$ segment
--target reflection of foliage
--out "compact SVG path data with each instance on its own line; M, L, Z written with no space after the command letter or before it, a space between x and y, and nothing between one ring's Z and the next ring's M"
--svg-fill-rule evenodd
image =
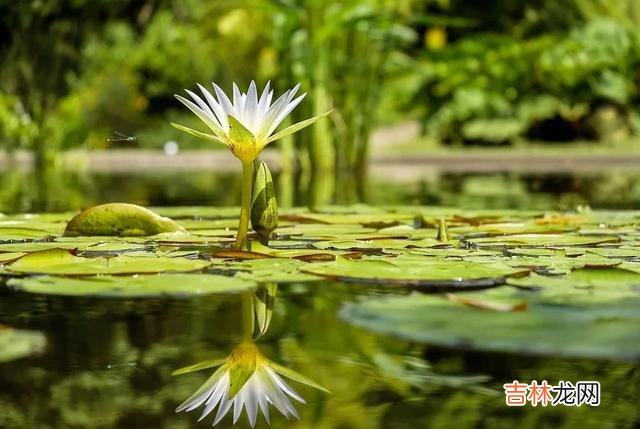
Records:
M193 172L186 174L173 173L161 174L150 173L130 174L88 174L81 165L74 171L50 168L43 172L17 169L1 172L3 186L0 190L0 211L5 212L52 211L76 210L107 201L126 201L143 205L183 205L210 204L231 205L236 204L237 192L232 191L234 187L240 185L235 174L229 176L207 171ZM127 187L120 186L123 180L127 181Z
M6 362L35 354L41 352L44 348L46 343L46 339L41 333L31 331L14 329L0 324L0 362Z
M636 400L640 383L637 364L551 358L543 359L517 355L471 353L420 346L350 328L335 318L336 307L360 288L323 283L309 287L294 285L283 288L273 319L271 330L263 339L263 352L297 371L311 376L331 389L332 395L326 395L304 388L299 392L310 403L301 409L301 422L292 422L273 415L273 427L316 428L340 428L493 427L516 425L524 428L547 427L582 428L585 421L602 426L631 427L639 417ZM34 299L13 294L0 299L0 310L3 314L24 311L24 319L43 328L51 339L52 348L44 360L18 361L0 366L0 426L10 429L24 428L26 422L43 429L65 427L110 427L199 428L211 423L195 423L193 415L175 415L174 408L206 379L206 374L195 373L173 378L169 375L178 365L212 357L211 350L229 351L239 335L237 296L185 301L156 300L133 302L118 302L79 300L46 300L49 311L33 312ZM422 391L367 362L354 348L354 344L387 356L411 356L428 361L433 372L439 374L490 374L494 380L488 386L502 393L501 383L515 379L525 381L545 379L549 381L594 379L601 382L603 394L601 407L553 407L505 411L504 398L437 383Z

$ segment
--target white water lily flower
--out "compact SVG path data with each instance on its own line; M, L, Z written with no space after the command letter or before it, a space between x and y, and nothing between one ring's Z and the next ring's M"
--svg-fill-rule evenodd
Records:
M197 84L204 98L189 90L185 90L193 101L179 95L174 95L181 102L208 126L212 134L203 133L180 125L172 123L174 127L200 138L224 144L243 162L253 161L264 147L269 143L291 134L311 124L321 117L329 113L325 113L292 125L274 134L277 128L287 116L305 98L306 92L296 98L296 94L300 86L299 84L285 93L272 103L274 91L270 89L270 82L266 86L259 97L255 82L252 81L247 92L242 94L234 82L232 100L213 82L216 98L204 86Z
M204 404L204 409L198 421L203 419L218 407L213 423L215 427L233 408L233 423L237 422L244 408L251 426L255 425L259 409L265 417L266 421L270 424L269 411L269 403L286 417L300 418L289 397L305 404L304 399L279 376L281 375L310 386L326 391L324 388L303 376L266 359L253 343L245 342L236 348L227 359L203 362L174 372L175 375L221 365L209 379L189 398L177 408L176 412L193 410Z

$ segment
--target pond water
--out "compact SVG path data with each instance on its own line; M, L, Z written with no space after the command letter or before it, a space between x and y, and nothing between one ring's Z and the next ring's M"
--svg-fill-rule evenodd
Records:
M570 210L579 205L590 205L594 208L617 209L640 209L640 170L609 171L542 173L485 173L439 172L425 168L424 173L407 182L375 176L370 179L365 202L372 205L411 204L458 207L468 209L541 209ZM3 186L0 190L0 212L17 213L35 211L58 211L75 210L95 204L112 201L125 201L146 206L210 205L225 206L237 205L241 183L239 173L220 173L205 170L153 173L146 170L141 172L101 172L97 173L54 170L43 175L37 175L28 170L0 170L0 176ZM301 185L292 199L296 205L305 205L308 201ZM306 178L296 177L297 182L304 182Z
M255 341L266 358L307 377L330 390L330 394L294 381L289 382L307 403L293 401L301 420L287 420L271 406L271 427L330 428L505 427L600 427L631 428L640 425L640 374L637 356L584 358L539 353L469 350L466 344L441 345L406 340L363 327L363 323L349 323L343 305L383 297L406 297L412 292L399 286L321 280L312 282L287 282L279 284L273 302L268 306L270 318ZM27 294L0 288L0 324L44 333L48 345L38 354L0 364L0 428L183 428L210 427L216 411L198 423L202 408L189 412L174 413L176 408L203 384L214 371L206 370L172 377L172 371L208 359L225 358L247 337L246 292L226 293L189 297L125 299ZM600 173L580 176L562 175L530 176L506 174L486 175L445 174L412 184L383 182L371 187L370 202L376 204L411 204L459 206L466 208L570 209L581 203L604 208L640 208L640 175ZM164 174L85 175L66 174L38 179L27 172L0 173L4 185L0 195L0 212L65 211L106 201L126 201L148 206L206 205L235 205L239 186L236 175L216 175L210 172ZM503 383L521 382L598 381L601 387L600 406L506 407ZM228 415L217 427L232 427L232 418ZM243 415L235 427L250 427L247 418ZM256 306L252 326L261 324ZM268 427L260 414L255 427Z

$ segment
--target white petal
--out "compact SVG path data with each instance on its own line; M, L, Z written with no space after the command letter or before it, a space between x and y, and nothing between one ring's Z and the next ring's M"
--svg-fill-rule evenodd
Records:
M222 398L215 418L213 423L213 427L214 426L221 421L228 412L229 411L233 404L233 400L228 400L227 395L228 391Z
M176 408L176 412L180 412L184 410L190 411L196 408L202 404L210 396L212 391L215 389L216 385L213 386L213 387L202 392L198 392L189 398L178 407Z
M215 118L211 109L209 105L199 96L193 92L187 89L185 89L185 90L203 111L207 113L213 119Z
M290 396L302 403L306 403L304 399L291 387L280 377L272 370L269 367L267 370L272 378L281 389Z
M190 397L181 404L176 410L177 413L188 408L189 411L199 406L212 394L216 387L221 381L221 380L225 375L221 367Z
M244 104L242 95L237 85L233 82L233 105L237 116L234 116L242 122L244 119Z
M274 406L286 417L290 414L297 418L298 418L298 414L286 395L283 393L268 373L265 373L265 377L263 379L269 390L268 395Z
M250 423L251 427L254 427L257 419L258 405L258 396L262 393L254 388L247 391L247 397L245 403L246 412Z
M230 115L235 116L236 112L231 102L222 89L214 83L212 83L219 103L224 110L225 116Z
M259 115L262 117L268 108L270 103L270 99L273 93L270 89L270 82L271 81L267 82L258 102L258 106L257 110Z
M222 131L217 121L209 114L203 110L195 104L189 100L181 96L176 94L175 97L187 107L211 129L215 134L219 135Z
M258 131L257 133L263 136L267 136L266 132L270 127L271 124L281 111L286 108L290 100L289 97L291 91L287 91L276 100L268 109L264 116Z
M260 378L256 378L256 381L259 386L259 392L257 395L257 400L259 407L267 422L270 424L269 408L268 404L269 402L267 394L267 391Z
M286 117L305 97L307 93L305 93L300 96L288 104L286 108L282 111L279 114L273 121L270 126L266 134L267 136L271 135L280 124Z
M226 379L220 381L215 389L209 398L206 402L206 406L198 420L199 422L212 412L211 411L216 407L220 400L225 394L226 396L229 386L229 379L227 375Z
M258 106L257 91L255 82L251 81L247 95L245 106L245 114L248 124L250 127L249 129L255 133L256 117Z
M247 384L245 384L233 399L234 404L233 417L233 423L235 424L240 416L245 402L246 396L247 391L249 390L251 386L247 386Z
M229 127L227 117L224 110L220 104L219 104L208 90L198 83L197 85L205 97L213 112L221 126L224 131L228 132Z

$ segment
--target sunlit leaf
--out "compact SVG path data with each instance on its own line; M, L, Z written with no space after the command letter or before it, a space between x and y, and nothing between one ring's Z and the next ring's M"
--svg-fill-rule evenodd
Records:
M102 257L88 258L77 256L68 250L60 249L51 249L29 253L7 266L8 270L19 273L69 275L120 274L133 274L150 273L195 271L200 270L210 265L208 261L179 258L173 258L158 256L134 256L120 255L112 257Z

